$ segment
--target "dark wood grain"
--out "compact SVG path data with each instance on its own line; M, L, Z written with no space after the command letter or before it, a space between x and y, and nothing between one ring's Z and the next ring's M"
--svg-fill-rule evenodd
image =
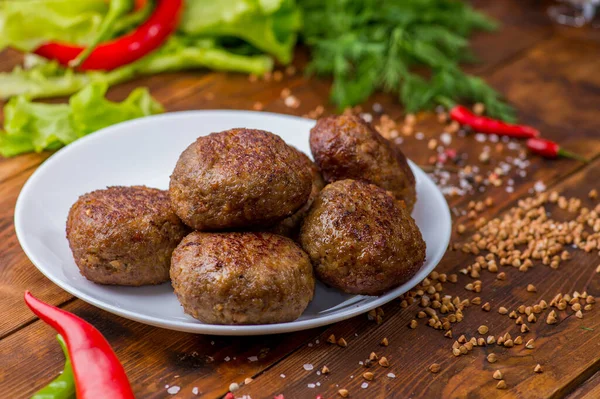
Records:
M574 391L567 397L570 399L594 399L600 397L600 372L597 372L583 384Z

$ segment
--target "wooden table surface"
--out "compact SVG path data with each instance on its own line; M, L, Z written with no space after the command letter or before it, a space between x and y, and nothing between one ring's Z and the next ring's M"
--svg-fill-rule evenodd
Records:
M478 325L485 324L496 334L520 334L513 320L496 312L500 305L511 309L520 304L551 300L555 294L577 291L600 297L600 273L594 272L600 263L599 252L573 251L573 259L556 270L538 266L525 273L506 268L507 281L495 280L491 273L482 273L483 291L477 294L463 289L473 278L459 274L458 284L444 284L444 293L472 299L479 296L493 308L489 313L474 305L464 311L464 321L453 326L454 341L426 325L424 318L415 330L406 327L420 309L418 301L404 309L400 300L384 305L382 323L376 324L364 315L330 326L289 334L247 338L194 335L152 327L112 315L71 296L45 278L26 257L15 238L13 215L16 198L29 175L51 154L33 154L0 160L0 388L5 398L25 398L54 378L63 367L63 357L51 328L36 318L26 307L21 297L27 288L42 299L78 315L92 323L106 336L124 365L138 398L223 398L232 382L242 385L235 397L270 398L281 393L287 398L337 397L340 387L349 390L351 398L560 398L600 398L600 313L597 308L585 313L583 320L572 316L573 312L560 312L559 324L549 325L540 319L523 338L536 340L536 350L526 350L523 345L507 348L495 345L475 348L465 356L452 357L451 345L460 335L475 336ZM471 233L474 222L465 213L469 202L492 197L495 205L480 212L487 219L501 214L540 187L583 198L584 205L592 209L596 204L586 197L591 188L600 189L600 112L600 30L562 28L551 24L541 2L516 0L495 1L477 0L475 6L504 22L501 32L476 34L472 42L481 62L466 68L486 79L517 107L522 121L539 127L546 136L593 160L588 165L568 160L551 161L530 157L525 177L513 168L500 186L462 196L447 197L456 225L463 223ZM243 75L194 71L154 76L111 88L109 97L122 100L135 86L147 86L168 111L195 109L251 109L260 101L266 111L302 115L327 102L329 82L297 75L278 80L251 82ZM427 147L431 138L439 139L442 128L433 114L420 114L417 129L425 134L420 141L417 135L403 136L402 148L414 162L425 165L435 152ZM510 155L506 142L502 151L490 142L481 143L474 135L454 138L450 147L467 154L473 165L486 145L491 147L491 163L480 168L493 168ZM475 255L449 250L436 270L441 273L455 273L474 262ZM389 359L390 368L372 367L375 379L362 389L362 362L373 351ZM363 107L368 111L374 102L380 103L392 118L401 119L402 110L392 97L379 94ZM3 52L0 57L0 68L7 71L21 59L15 52ZM286 87L301 101L298 108L286 107L279 93ZM325 343L331 333L348 341L346 349ZM493 371L502 370L508 389L496 389ZM307 56L300 50L295 62L300 70ZM442 366L438 374L427 371L432 362ZM486 362L487 353L497 353L498 363ZM180 386L178 394L168 394L166 386ZM315 373L325 365L332 371L327 376ZM525 287L532 282L537 288L537 293L527 293ZM537 374L532 371L538 362L545 372ZM390 341L386 348L378 345L384 337ZM306 371L303 365L314 364L314 370ZM452 243L463 240L453 233Z

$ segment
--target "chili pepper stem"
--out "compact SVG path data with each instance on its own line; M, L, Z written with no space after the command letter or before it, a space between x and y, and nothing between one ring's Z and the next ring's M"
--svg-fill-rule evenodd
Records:
M580 161L584 163L590 163L589 159L586 158L578 154L565 150L561 148L561 149L558 150L558 155L562 157L576 160Z
M69 61L68 65L73 68L79 67L89 56L97 46L100 43L104 41L108 38L115 23L120 17L130 11L133 7L133 0L111 0L109 4L109 9L103 20L98 32L90 44L73 60Z

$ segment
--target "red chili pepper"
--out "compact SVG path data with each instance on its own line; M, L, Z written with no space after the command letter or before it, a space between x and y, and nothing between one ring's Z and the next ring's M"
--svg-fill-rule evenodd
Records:
M555 159L559 157L562 157L574 159L584 162L590 162L582 156L568 151L561 148L559 144L550 140L539 138L532 138L527 140L526 144L528 149L533 153L548 158Z
M26 303L33 312L41 319L58 331L66 341L75 378L77 399L96 399L100 398L123 399L134 399L133 393L124 370L109 344L99 331L89 323L71 313L45 303L36 298L26 290L24 297Z
M159 47L171 34L176 29L183 6L183 0L158 0L155 10L148 20L131 33L98 46L81 65L78 69L85 70L111 70L130 63L140 58ZM57 60L61 65L68 66L70 61L76 58L85 48L81 46L51 42L37 48L34 53L49 59Z
M481 133L492 134L496 134L502 136L507 136L517 138L531 138L540 136L540 131L530 126L524 125L509 124L502 121L474 114L467 108L461 105L457 105L451 108L450 113L451 119L463 125L469 126L474 130Z

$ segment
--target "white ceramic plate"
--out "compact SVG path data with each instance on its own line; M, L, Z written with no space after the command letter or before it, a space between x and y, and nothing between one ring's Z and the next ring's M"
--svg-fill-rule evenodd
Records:
M145 185L164 189L168 187L169 177L181 152L199 136L236 127L258 128L277 133L288 143L309 154L308 132L314 124L313 120L284 115L243 111L192 111L166 114L134 120L113 126L86 137L59 151L40 166L23 187L16 204L15 215L16 234L26 254L40 271L61 288L89 303L112 313L144 323L165 328L195 333L222 335L254 335L290 332L329 324L366 312L399 296L413 287L432 271L444 254L450 238L451 218L447 204L441 192L422 170L410 164L416 176L418 199L413 214L427 244L427 259L420 271L408 282L381 296L356 296L344 294L318 283L314 299L301 317L296 321L271 325L227 326L203 324L184 313L169 283L156 286L138 287L125 287L96 285L81 276L71 254L65 234L65 223L70 206L84 193L114 185Z

